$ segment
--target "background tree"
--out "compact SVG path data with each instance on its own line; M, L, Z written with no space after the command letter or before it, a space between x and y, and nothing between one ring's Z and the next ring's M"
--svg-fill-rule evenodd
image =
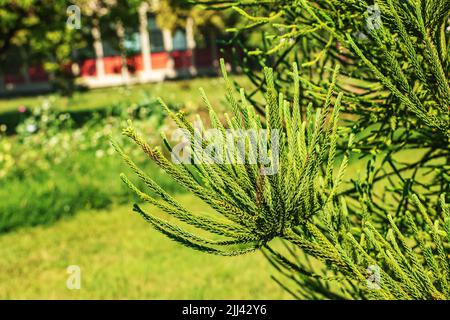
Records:
M192 2L180 0L160 0L155 8L157 14L156 18L159 26L173 31L178 28L185 29L188 17L192 19L195 32L194 33L199 36L198 41L205 41L212 48L214 52L218 51L218 46L226 47L227 41L230 36L226 31L227 26L236 25L239 23L240 17L236 12L230 11L226 11L212 10L194 5ZM249 35L240 36L240 41L245 42ZM218 60L217 57L213 57L213 60ZM233 46L229 46L231 49Z
M34 1L1 1L0 6L0 57L1 65L7 67L6 61L8 53L14 48L19 48L19 50L26 53L25 61L29 64L44 62L44 67L46 71L50 73L52 82L64 93L69 93L73 88L73 78L70 71L67 67L70 61L72 52L80 43L81 38L79 33L67 27L66 22L68 17L66 13L67 5L66 1L59 0L57 1L38 0Z

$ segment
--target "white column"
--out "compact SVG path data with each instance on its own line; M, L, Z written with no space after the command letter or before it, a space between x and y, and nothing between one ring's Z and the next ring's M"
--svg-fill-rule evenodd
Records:
M163 29L162 32L163 36L164 48L168 55L168 61L166 69L167 76L171 78L176 76L175 66L174 61L172 56L173 46L173 42L172 33L170 29Z
M97 78L103 78L105 75L105 70L103 58L104 58L104 54L102 42L100 29L98 17L93 19L92 33L94 44L93 42L94 51L96 58L96 70Z
M151 62L151 54L150 39L148 29L148 18L147 14L148 10L148 2L143 2L139 8L139 25L140 35L141 49L141 53L143 60L143 65L144 69L143 73L147 76L151 74L152 69Z
M195 76L197 72L195 64L195 49L196 45L194 37L194 22L192 18L188 16L186 23L186 36L187 48L192 51L191 62L190 73Z

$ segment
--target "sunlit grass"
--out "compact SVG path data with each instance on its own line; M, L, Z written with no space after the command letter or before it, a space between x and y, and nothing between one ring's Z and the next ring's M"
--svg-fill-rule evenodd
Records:
M87 91L75 92L72 97L65 97L54 94L49 94L31 97L22 97L6 98L0 99L0 113L4 112L17 110L21 105L30 108L41 105L44 100L52 96L55 100L54 104L57 109L65 111L82 110L90 110L110 107L112 103L135 103L140 101L146 95L154 98L159 97L163 98L166 103L183 106L196 105L194 106L203 105L198 88L203 87L205 91L210 93L210 99L213 104L218 106L225 95L225 86L222 78L218 77L214 78L199 78L138 85L128 87L116 87L97 89ZM241 85L245 87L248 86L248 80L242 76L235 76L234 79Z
M27 228L0 236L0 299L175 299L285 299L291 297L269 278L274 271L261 253L257 252L239 257L221 257L208 255L185 248L171 241L154 230L138 216L132 213L130 205L97 212L85 211L69 219L64 219L51 226ZM78 265L81 269L81 290L69 290L66 286L67 275L66 268L70 265ZM206 209L206 205L186 194L178 199L197 211Z

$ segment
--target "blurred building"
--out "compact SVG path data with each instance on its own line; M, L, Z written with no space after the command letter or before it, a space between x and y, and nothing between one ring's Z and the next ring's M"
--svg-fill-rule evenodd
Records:
M139 30L131 30L124 27L124 40L123 45L127 53L124 61L117 48L118 39L102 33L101 26L92 29L92 37L89 47L73 52L73 63L66 68L75 75L79 84L92 88L161 81L168 79L216 73L217 69L219 52L214 33L210 32L206 34L194 34L194 21L190 18L186 18L186 28L173 30L161 29L157 26L155 17L144 2L139 11ZM51 90L51 74L47 73L41 64L28 65L27 53L17 47L10 52L11 62L6 71L0 75L0 95L15 93L27 93Z

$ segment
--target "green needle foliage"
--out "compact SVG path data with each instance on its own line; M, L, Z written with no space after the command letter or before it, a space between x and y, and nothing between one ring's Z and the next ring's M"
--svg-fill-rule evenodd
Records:
M172 198L148 176L115 144L116 149L152 192L147 194L126 177L121 176L125 183L144 200L164 210L168 215L164 217L155 216L136 205L134 209L157 229L175 241L197 250L220 255L234 255L260 249L280 274L274 279L295 297L310 299L450 299L450 265L450 153L449 24L450 2L434 0L375 1L335 0L311 1L306 0L230 1L202 1L212 8L236 10L248 22L229 30L236 33L234 46L241 46L239 33L260 32L260 46L241 48L245 55L239 64L254 84L254 91L236 90L222 67L227 88L226 100L233 113L223 118L216 114L203 91L202 95L209 112L209 124L225 138L227 129L250 130L265 129L267 134L279 132L279 143L268 142L269 161L249 161L242 163L214 163L214 153L206 164L194 161L200 151L194 142L190 150L195 157L189 164L176 164L167 159L161 149L150 147L131 125L123 133L136 142L151 159L182 186L211 206L215 213L208 215L190 212ZM188 141L195 141L197 127L188 122L184 114L172 112L161 102L169 115L188 135ZM367 166L362 176L346 168L350 160ZM279 170L273 175L262 175L263 167L275 167ZM244 154L253 154L251 139L246 139ZM229 145L225 145L224 154L233 153ZM174 149L164 136L169 153Z
M259 157L252 163L247 158L243 163L219 164L209 162L177 165L167 160L158 148L153 148L130 126L124 130L124 134L138 144L148 156L168 174L185 188L207 203L221 216L219 220L213 217L198 216L188 211L168 194L134 164L115 142L115 147L129 165L154 193L161 198L161 202L139 190L128 178L122 176L123 181L143 200L155 205L180 221L219 237L213 240L199 236L187 230L147 213L137 205L133 208L156 228L173 239L193 248L212 253L224 255L236 255L263 247L275 237L282 237L292 233L293 229L319 210L332 199L347 163L347 156L343 160L337 178L333 178L333 169L337 139L337 123L342 95L337 96L332 102L337 71L334 73L324 107L302 121L299 106L288 102L282 94L278 95L271 83L273 78L272 69L266 69L265 74L269 85L266 93L268 118L266 123L262 123L254 108L246 102L244 92L240 91L240 98L235 97L231 84L226 75L228 91L227 100L234 111L232 116L228 117L228 127L237 130L257 132L264 128L268 134L276 130L280 131L279 141L268 140L268 154L278 152L280 157L270 157L270 163L264 163ZM173 113L165 104L161 102L171 118L190 135L190 140L194 140L195 128L180 114ZM225 128L202 91L204 102L209 110L211 125L225 138ZM252 154L251 148L256 146L250 142L251 135L245 137L245 155ZM265 175L261 169L268 166L277 166L277 174ZM224 153L231 154L236 149L234 145L225 145ZM320 169L326 158L328 160L326 173L322 173ZM293 81L299 83L297 70L294 66ZM191 150L195 156L199 152L192 143ZM168 150L172 151L170 144L165 140ZM295 102L299 101L297 92Z
M272 83L272 70L266 69L267 88L266 97L267 122L262 122L253 107L248 103L242 90L237 98L226 75L228 90L227 100L235 112L228 119L228 126L234 129L280 129L278 173L274 175L261 175L261 167L268 163L219 164L209 163L176 164L167 159L159 148L149 146L131 125L122 132L137 144L152 160L181 185L211 206L216 215L201 215L189 211L166 192L145 173L114 143L116 149L152 192L152 196L137 188L135 184L122 174L122 179L141 199L165 211L170 217L158 217L135 205L134 209L157 230L185 246L205 252L220 255L237 255L261 248L280 272L298 286L293 292L290 284L282 284L298 298L372 298L383 299L445 299L449 297L450 214L444 196L440 197L441 211L429 213L417 196L410 197L421 216L406 212L407 230L402 232L392 214L387 216L388 224L382 225L373 221L365 199L360 201L364 210L357 215L349 215L344 197L338 196L338 189L344 177L349 157L344 156L335 170L336 147L339 133L338 118L342 94L335 96L334 91L338 69L333 72L324 106L314 112L310 106L304 119L298 110L298 89L293 94L293 103L288 102L282 94L277 93ZM171 118L194 139L195 129L182 114L175 114L162 103ZM225 129L204 94L204 100L210 112L210 124L224 134ZM380 283L376 290L367 284L373 267L378 268ZM284 241L287 251L275 251L268 243L276 237ZM295 89L299 79L295 65L291 77ZM324 269L310 266L310 258L316 259ZM308 257L301 260L295 250L301 250ZM174 150L165 139L169 151Z
M440 0L357 0L267 0L232 0L228 1L201 1L213 8L236 10L248 22L229 30L237 35L232 44L245 54L243 59L238 55L235 63L239 65L253 83L255 89L247 94L247 100L263 114L259 93L267 86L259 70L269 65L276 70L274 82L276 89L289 96L289 80L287 75L294 61L300 68L300 99L306 106L309 102L319 108L326 96L328 75L335 65L341 65L340 77L337 82L337 88L344 93L342 104L343 121L355 136L354 151L360 153L362 157L372 158L366 182L341 192L355 201L349 201L349 211L360 211L359 200L361 189L365 189L378 215L384 217L393 210L404 213L411 202L406 199L413 193L419 194L427 202L437 202L440 193L450 193L450 147L450 88L449 84L450 58L450 2ZM259 35L255 43L262 44L251 48L239 42L239 34L251 32ZM409 150L416 155L406 162L398 156ZM338 153L348 145L344 142L338 144ZM384 189L372 184L392 189L387 194Z

